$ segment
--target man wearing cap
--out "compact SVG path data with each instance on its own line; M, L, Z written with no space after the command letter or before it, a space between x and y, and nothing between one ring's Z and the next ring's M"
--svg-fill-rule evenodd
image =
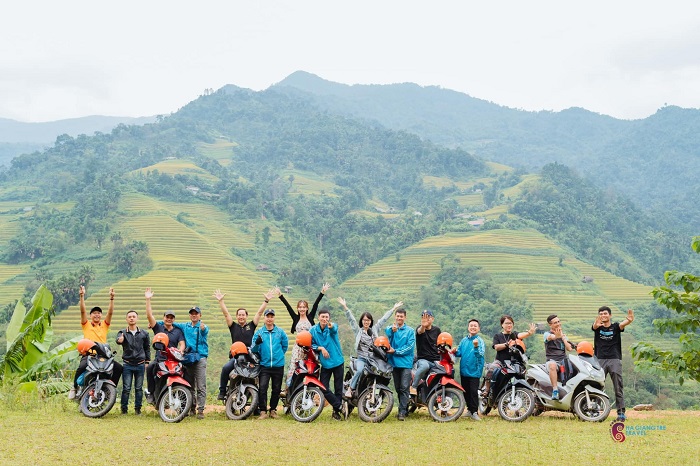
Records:
M260 412L259 419L278 418L276 409L279 401L284 372L285 354L288 348L288 338L285 332L275 325L275 311L267 308L264 312L264 326L256 331L253 337L252 351L259 355L261 368L259 379L259 400L258 405ZM272 387L270 396L269 413L268 415L267 394L270 381L272 379Z
M338 327L330 321L330 314L327 309L323 309L318 313L319 322L309 329L312 336L312 348L317 351L321 351L320 360L322 367L320 375L320 382L325 388L323 393L328 401L333 407L333 419L340 420L342 415L347 420L347 405L342 402L343 372L344 374L344 359L341 348L338 335ZM334 382L334 389L332 393L330 390L330 379L332 375Z
M81 324L84 338L101 343L107 343L107 335L111 321L114 309L114 289L110 287L110 301L107 315L104 321L102 319L102 309L97 306L91 308L88 319L84 298L85 292L85 287L81 285L79 291L79 300L81 316ZM70 391L68 395L69 399L75 399L78 387L77 381L79 377L87 368L87 355L83 355L75 374L74 381L74 387ZM117 361L114 361L113 370L111 380L117 385L121 376L123 368Z
M158 321L154 318L151 303L151 299L154 294L150 288L146 288L145 294L147 318L154 335L158 333L166 333L169 339L168 347L174 347L184 353L185 347L185 337L183 331L179 328L174 326L173 324L176 317L173 311L165 311L163 321ZM164 356L157 350L154 360L149 363L146 370L148 392L146 394L146 398L149 403L155 403L152 394L152 389L155 385L155 371L158 363L164 361Z
M251 321L247 322L248 314L246 308L239 308L236 312L236 321L234 322L224 302L225 295L218 288L213 295L217 300L225 319L230 332L232 344L238 341L244 343L246 347L252 346L252 339L260 319L270 299L275 296L274 290L268 291L264 296L264 300L257 312ZM230 372L233 370L235 361L229 353L230 360L223 367L220 376L219 393L217 399L224 400Z
M185 342L189 351L198 353L200 357L198 361L187 365L186 377L192 385L195 393L196 403L193 403L192 414L196 410L198 419L204 419L203 411L206 403L206 374L208 351L208 339L209 327L201 322L201 310L198 306L194 306L189 309L190 322L186 324L174 322L173 325L180 328L183 332L185 336Z
M431 368L435 367L436 362L440 360L440 356L437 346L437 339L442 330L433 325L434 319L433 312L429 310L424 310L421 316L421 323L416 329L416 342L417 358L413 375L413 381L411 387L411 394L415 394L418 386L421 380L428 372Z

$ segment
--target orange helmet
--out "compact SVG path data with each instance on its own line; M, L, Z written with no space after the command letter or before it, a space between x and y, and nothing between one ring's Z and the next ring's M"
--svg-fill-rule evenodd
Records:
M443 332L438 335L437 341L437 345L439 346L443 345L447 346L452 347L453 341L453 339L450 333L446 332Z
M77 344L77 351L82 355L86 355L90 349L94 347L97 344L93 341L85 338L80 340Z
M577 352L580 356L580 354L585 354L589 356L593 356L594 354L594 350L593 346L590 342L586 341L581 341L576 347Z
M306 331L302 331L297 334L296 339L296 344L302 347L311 347L312 345L312 336L310 332Z
M526 351L526 346L523 340L519 339L516 339L515 342L515 346L521 347L520 348L523 353L527 352Z
M239 341L237 341L232 344L230 348L230 352L232 357L234 357L240 354L248 354L248 350L246 346L243 342Z
M157 350L156 343L161 343L165 349L166 347L167 349L169 342L169 338L167 334L162 332L155 335L154 335L152 343L152 347Z
M374 346L377 347L382 347L386 349L390 348L390 344L389 340L386 336L382 335L383 336L378 336L374 341Z

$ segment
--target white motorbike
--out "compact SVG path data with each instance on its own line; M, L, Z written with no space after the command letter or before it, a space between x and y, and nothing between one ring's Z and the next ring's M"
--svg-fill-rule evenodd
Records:
M548 369L546 364L531 364L526 374L526 380L535 391L536 399L536 404L533 415L538 415L545 411L552 410L573 412L577 417L584 421L595 422L601 422L608 418L611 408L609 397L604 391L605 374L593 352L593 346L588 342L582 341L576 347L578 355L568 354L558 375L558 386L559 400L552 400L552 387Z

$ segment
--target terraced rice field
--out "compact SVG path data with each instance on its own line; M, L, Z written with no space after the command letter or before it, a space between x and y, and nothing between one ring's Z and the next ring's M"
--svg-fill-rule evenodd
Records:
M224 139L219 139L214 144L202 143L198 144L198 152L202 155L216 160L223 166L230 166L233 162L234 148L237 147L237 144Z
M285 181L289 179L290 175L294 176L289 193L293 195L310 195L315 196L324 195L334 197L338 197L334 192L337 185L318 175L308 172L287 169L280 172L280 177Z
M470 193L472 194L460 195L453 197L461 207L475 207L484 206L483 195L482 193Z
M23 265L10 265L0 264L0 307L3 307L8 304L21 297L24 292L24 284L14 279L18 276L25 273L28 271L28 267Z
M365 287L382 288L382 293L399 296L415 295L420 287L429 283L432 276L439 271L440 261L446 255L453 254L459 257L464 265L474 265L482 267L499 283L518 295L526 297L534 306L534 318L539 322L545 321L546 316L554 312L572 319L586 319L603 304L614 305L630 301L638 302L651 299L645 293L649 288L611 275L579 261L571 260L560 266L558 257L569 254L540 233L533 231L492 230L472 233L454 233L429 238L400 252L400 262L392 256L378 262L344 283L342 288ZM584 284L581 280L582 275L590 275L595 272L595 283Z
M133 171L132 173L145 173L156 170L158 171L172 176L177 175L183 175L196 176L204 180L215 184L219 179L205 170L199 167L189 160L179 159L175 159L173 160L165 160L153 165Z
M237 307L245 307L251 312L256 311L262 301L262 294L273 286L273 276L268 273L255 271L231 253L231 247L248 248L254 245L250 233L244 233L229 219L227 214L210 205L163 202L138 194L125 194L119 209L125 216L119 227L126 237L148 242L154 265L153 270L141 277L113 284L117 296L116 301L115 322L123 322L125 312L131 309L144 311L143 293L146 287L151 287L156 294L153 300L154 310L162 316L162 312L169 309L175 310L179 315L179 320L187 320L187 310L196 304L203 310L203 320L212 326L212 331L227 331L216 300L212 296L215 289L220 289L227 294L227 304L234 312ZM72 332L79 331L79 308L75 306L63 312L54 320L54 328L58 331ZM98 290L89 290L88 306L98 305L104 308L108 303L108 287ZM189 225L176 221L178 213L188 213L185 218ZM282 315L278 320L281 325L287 325L288 316Z

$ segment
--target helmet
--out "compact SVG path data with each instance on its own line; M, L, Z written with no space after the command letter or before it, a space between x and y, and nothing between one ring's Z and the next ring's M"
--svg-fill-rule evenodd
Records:
M97 344L93 341L85 338L80 340L77 344L77 351L82 355L86 355L90 349L91 349Z
M382 347L386 349L390 348L390 343L387 337L382 335L383 336L378 336L374 341L374 346L377 347Z
M443 332L438 335L437 340L437 345L439 346L443 345L452 347L453 341L453 339L450 333L446 332Z
M306 331L302 331L297 334L296 339L296 344L303 347L310 347L312 344L312 336L310 332Z
M169 342L169 338L167 334L160 332L162 333L157 333L154 337L152 342L152 346L154 349L158 349L156 346L157 342L163 345L163 349L168 347Z
M519 347L524 354L526 351L526 346L523 340L520 339L516 339L515 342L515 346Z
M594 354L594 350L593 346L590 342L586 341L581 341L576 347L577 353L580 354L578 355L585 354L589 356L593 356Z
M237 341L232 344L230 348L230 352L232 357L234 357L240 354L248 354L248 350L246 346L243 342L239 341Z

